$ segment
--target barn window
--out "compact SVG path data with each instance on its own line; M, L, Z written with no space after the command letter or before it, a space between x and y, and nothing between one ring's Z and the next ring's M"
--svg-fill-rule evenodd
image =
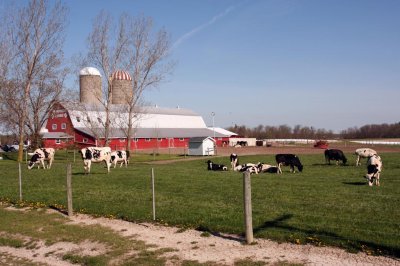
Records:
M52 124L52 129L55 130L57 129L57 124Z
M60 139L56 139L55 142L56 144L60 144L61 142L61 140Z
M88 142L88 138L83 138L83 143L87 143Z
M179 141L184 141L184 138L179 138Z
M62 123L61 125L61 129L66 129L66 123Z
M78 115L76 118L77 122L80 122L80 117Z
M125 142L125 139L124 138L120 138L119 141L121 142Z
M138 142L140 140L138 138L134 138L133 140L134 142Z
M150 138L146 138L145 140L146 142L150 142Z
M162 138L157 138L157 139L160 143L162 140Z

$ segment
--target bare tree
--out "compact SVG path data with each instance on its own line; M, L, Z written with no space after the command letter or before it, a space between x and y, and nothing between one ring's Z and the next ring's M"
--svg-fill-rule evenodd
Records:
M43 84L51 84L47 81L54 79L59 73L59 69L62 63L63 56L62 47L64 40L64 33L67 8L59 2L48 2L44 0L31 0L28 5L17 10L4 10L9 16L5 17L7 28L7 40L9 37L13 53L11 57L12 59L7 66L8 69L6 78L10 87L15 86L15 95L14 102L10 101L6 103L8 108L15 107L17 116L16 126L18 130L19 144L19 148L18 161L22 161L23 149L23 143L25 136L30 95L33 87L41 90ZM22 98L16 98L18 94Z
M89 43L89 53L87 61L92 63L102 71L104 75L103 79L105 83L103 104L105 109L105 138L106 146L109 142L109 138L111 122L110 119L113 86L111 74L118 69L127 70L132 77L133 89L126 94L121 111L127 114L125 121L119 120L120 124L113 126L118 126L124 133L127 138L126 149L130 151L131 140L134 133L136 123L140 117L138 109L143 101L142 97L145 90L156 87L163 81L172 69L174 63L168 62L164 62L168 56L170 48L170 43L168 35L165 30L161 30L154 34L152 19L143 17L134 18L128 15L123 15L120 17L116 32L112 32L113 25L111 16L103 11L97 17L93 25L93 30L88 39Z
M110 111L112 100L112 83L111 76L114 71L119 68L126 68L128 65L127 49L129 44L127 24L126 16L121 16L116 31L113 31L115 25L110 14L104 11L101 11L94 21L93 24L93 28L88 38L88 46L89 50L87 62L95 65L103 74L103 98L98 100L99 103L103 105L105 111L104 130L105 145L109 145L110 125Z

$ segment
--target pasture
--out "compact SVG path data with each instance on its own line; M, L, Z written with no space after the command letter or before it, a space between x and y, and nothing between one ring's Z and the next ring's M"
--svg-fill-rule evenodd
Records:
M384 254L400 258L400 172L400 153L381 153L383 168L380 187L369 187L363 177L366 171L364 160L361 167L355 167L355 156L346 153L350 164L346 166L326 165L323 154L298 154L304 166L303 173L290 174L288 167L283 167L283 175L267 174L252 175L252 195L254 236L279 241L287 241L300 244L329 245L341 247L351 251L362 251L373 254ZM72 166L72 186L74 211L100 216L113 217L130 221L152 221L152 201L150 171L154 167L156 192L156 221L163 224L177 225L183 228L194 228L214 234L220 232L243 234L244 229L243 208L243 173L229 171L219 172L207 171L206 161L210 158L206 157L195 160L184 160L158 165L152 156L138 155L131 158L128 168L114 168L109 175L103 164L94 164L90 175L84 175L82 162L78 159ZM12 156L8 159L0 161L0 200L20 205L37 206L47 206L62 209L66 209L66 163L71 160L71 155L57 154L51 170L35 169L29 171L24 163L22 169L22 186L23 202L19 202L18 177L18 167ZM262 162L274 164L274 155L240 156L240 162ZM229 165L229 156L211 158L212 162ZM140 156L148 156L147 160Z

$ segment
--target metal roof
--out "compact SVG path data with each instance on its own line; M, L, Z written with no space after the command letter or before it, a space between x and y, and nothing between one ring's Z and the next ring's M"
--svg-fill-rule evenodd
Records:
M177 138L210 137L214 135L213 131L207 128L137 128L132 135L132 138ZM75 128L78 130L86 134L94 137L95 135L100 137L104 137L104 129L102 128L91 129L81 127L83 128ZM110 129L110 138L126 138L125 130L119 129ZM229 135L220 134L216 132L214 137L229 137Z
M74 138L74 137L63 132L47 132L43 133L43 138L52 138L50 139L57 138L61 138L59 139L68 138Z

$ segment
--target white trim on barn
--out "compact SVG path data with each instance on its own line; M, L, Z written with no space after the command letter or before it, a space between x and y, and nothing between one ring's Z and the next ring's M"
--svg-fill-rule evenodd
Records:
M193 155L208 156L215 155L215 141L213 138L209 137L193 137L195 138L190 138L189 141L188 155Z

